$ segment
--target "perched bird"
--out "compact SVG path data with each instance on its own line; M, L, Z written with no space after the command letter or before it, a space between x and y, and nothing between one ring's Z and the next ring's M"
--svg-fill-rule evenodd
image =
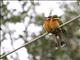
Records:
M43 25L44 30L49 33L51 32L50 24L51 16L50 16L46 18Z
M60 26L60 20L59 19L56 15L52 17L51 18L49 25L50 23L50 27L52 31L50 32L52 32Z
M57 15L53 15L55 16L50 16L46 18L44 22L43 27L46 32L54 34L56 38L56 46L59 46L64 44L64 40L63 42L62 39L61 34L64 33L64 29L60 28L58 28L62 23L58 17Z

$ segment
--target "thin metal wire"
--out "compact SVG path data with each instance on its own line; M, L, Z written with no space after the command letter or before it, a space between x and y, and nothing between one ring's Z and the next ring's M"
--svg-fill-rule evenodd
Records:
M66 22L59 26L59 28L64 26L77 19L80 18L80 15L78 15L78 16Z
M26 43L20 47L4 55L0 57L0 59L1 59L6 56L22 48L23 47L28 45L42 37L48 34L47 32L43 34L34 39L33 39L30 41Z
M30 44L35 41L48 34L48 32L46 32L36 38L31 40L32 41L30 41L26 43L20 47L6 54L1 56L0 59L1 59L6 56L22 48L23 47L24 47ZM66 25L79 18L80 18L80 15L78 15L78 16L66 22L59 26L59 28L60 28Z

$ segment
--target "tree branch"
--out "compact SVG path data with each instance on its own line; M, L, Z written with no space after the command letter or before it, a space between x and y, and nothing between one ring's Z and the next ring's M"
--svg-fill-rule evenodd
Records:
M20 47L12 51L11 52L1 56L0 59L1 59L6 56L22 48L25 46L26 46L39 39L42 37L43 37L49 33L47 32L45 33L43 33L43 34L39 36L34 39L33 39L30 41L26 43ZM59 28L60 28L70 23L79 18L80 18L80 15L78 15L78 16L66 22L59 26Z

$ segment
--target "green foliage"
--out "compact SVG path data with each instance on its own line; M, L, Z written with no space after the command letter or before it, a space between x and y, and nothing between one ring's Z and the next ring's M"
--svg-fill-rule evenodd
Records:
M1 58L4 60L8 60L6 55L5 57ZM5 53L1 54L4 55L5 55ZM0 54L0 56L1 56L1 55Z
M21 21L21 17L19 16L13 16L9 19L8 20L8 21L16 23L16 22L20 22Z
M74 46L78 45L76 42L71 46L68 45L64 47L57 49L55 49L55 43L53 41L56 39L52 36L46 36L42 38L40 38L40 39L25 47L30 55L32 55L32 60L39 60L35 57L39 56L40 58L40 60L80 60L79 51L80 49L78 48L73 49ZM32 8L32 6L35 7L36 7L36 6L35 2L32 1L31 3L32 5L28 7L28 10L24 11L24 8L27 3L25 2L24 1L23 5L21 5L23 9L23 12L20 12L19 15L13 15L14 11L17 11L15 10L11 13L10 10L7 9L7 5L2 4L2 6L0 8L2 11L1 10L0 20L0 24L6 25L5 24L5 23L10 22L12 23L23 22L24 18L27 17L31 18L30 17L28 14L29 11L32 10L36 10ZM62 27L65 28L67 32L63 35L67 35L66 37L62 36L65 37L62 39L66 39L69 43L71 43L70 45L73 43L68 41L72 40L72 41L77 39L74 39L78 37L80 40L80 32L77 31L80 30L80 19L77 19L79 20L74 20L76 21L72 22L66 26ZM65 8L63 17L65 18L64 21L67 21L73 18L74 17L75 17L80 14L80 6L76 4L78 3L76 2L77 3L72 3L68 5L66 4L61 5L64 7L62 8ZM21 38L25 41L23 42L27 42L24 40L27 39L28 36L30 35L28 35L29 31L28 33L27 28L29 27L29 23L30 25L33 19L34 19L34 22L32 22L38 26L42 26L45 19L44 14L38 15L36 13L35 19L34 17L31 21L30 19L30 22L29 22L27 27L25 26L24 36L21 35L20 38ZM31 38L35 38L37 37L35 33L34 32L34 37L32 33ZM9 14L11 14L11 16L9 19L7 16ZM4 57L4 60L7 60L7 57ZM42 31L39 32L42 33L43 33L43 29Z
M39 25L43 25L44 17L45 19L44 14L40 15L36 15L35 20L35 24Z
M68 40L66 42L67 46L62 48L60 48L56 50L55 51L55 47L54 42L51 41L52 38L49 37L49 39L46 39L46 36L45 38L41 38L41 39L33 43L27 48L30 54L32 54L32 56L34 56L36 60L37 60L36 57L36 56L40 56L41 60L58 60L58 58L61 60L79 60L80 58L79 59L80 56L75 54L79 54L78 50L80 50L80 49L77 48L78 45L76 41L75 41L73 45L73 42L69 42L69 40L72 40L73 41L77 39L74 39L78 37L75 35L75 31L78 31L80 28L80 23L79 19L77 20L76 20L73 22L72 22L66 26L65 25L66 32L67 30L66 35L67 33L66 38L62 38ZM75 17L80 14L79 10L80 12L80 6L77 5L77 3L72 3L68 5L66 4L62 5L65 6L62 8L65 8L64 13L65 18L64 21L67 21ZM42 24L44 19L43 20L43 16L37 16L35 19L35 24L40 25ZM76 48L73 47L74 45L75 47ZM65 54L65 58L64 56Z
M77 0L77 4L80 5L80 0Z
M78 38L80 39L80 31L77 31L75 34L77 37Z
M69 44L72 45L72 46L70 46L70 48L68 48L70 52L69 53L69 55L72 60L77 60L80 59L79 57L80 57L80 55L76 55L79 54L79 51L80 49L77 48L77 46L79 46L80 47L80 45L78 45L78 43L77 43L77 39L80 39L79 37L79 30L80 30L80 18L76 20L74 22L72 22L66 26L65 27L67 31L67 38L66 39L69 40ZM65 21L67 21L73 18L76 16L80 15L80 6L77 4L77 2L72 2L73 3L67 4L65 3L62 5L64 9L64 17L65 17ZM72 42L70 42L70 40L72 40ZM75 46L75 48L73 47L72 46ZM70 48L71 48L71 51L70 51ZM74 42L74 40L76 41ZM75 43L73 44L73 42ZM75 38L77 38L75 39ZM76 54L76 53L78 53ZM80 43L80 42L79 42ZM74 48L74 49L73 48Z
M29 53L31 54L35 54L36 56L39 55L41 54L39 53L43 53L41 51L44 47L47 48L48 44L48 40L46 40L43 38L41 39L37 40L39 41L34 42L30 45L27 47L25 48L27 48Z
M23 20L27 15L27 14L31 8L31 6L29 7L27 11L20 12L20 14L18 15L13 15L14 11L16 11L16 9L13 9L13 11L11 13L10 10L7 9L7 5L10 3L7 4L2 4L0 7L1 11L0 18L0 25L3 24L7 23L5 22L10 22L14 23L21 22L21 20ZM8 13L9 15L12 17L8 17Z

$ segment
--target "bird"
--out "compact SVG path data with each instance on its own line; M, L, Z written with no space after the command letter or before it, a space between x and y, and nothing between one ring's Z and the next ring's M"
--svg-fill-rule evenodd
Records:
M50 16L46 18L43 24L43 27L46 32L54 34L56 38L56 47L57 47L64 44L64 40L63 42L62 39L61 34L64 33L64 29L60 28L58 28L62 23L62 21L60 21L59 17L56 15L52 16Z
M51 16L48 16L44 21L43 27L46 32L50 33L51 31L50 24Z

